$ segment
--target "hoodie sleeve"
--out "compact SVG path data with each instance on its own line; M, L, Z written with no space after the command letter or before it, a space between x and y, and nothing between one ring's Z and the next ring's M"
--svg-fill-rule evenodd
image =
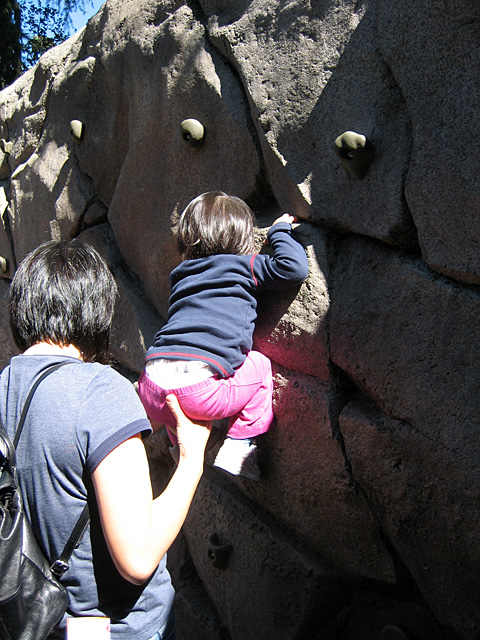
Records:
M292 228L290 224L282 222L274 225L269 229L267 237L273 250L273 256L261 254L256 255L253 264L253 273L258 286L270 289L281 289L301 284L307 278L309 270L307 258L304 248L292 235Z

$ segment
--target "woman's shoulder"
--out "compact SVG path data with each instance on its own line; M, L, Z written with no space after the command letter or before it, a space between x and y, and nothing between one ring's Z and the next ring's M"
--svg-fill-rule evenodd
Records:
M125 390L132 386L128 380L109 365L98 363L85 362L71 357L32 355L17 355L12 358L9 364L1 373L1 383L15 386L30 387L41 374L52 367L52 371L49 382L45 381L47 385L61 383L61 386L73 385L78 388L90 386L90 384L108 386ZM55 369L54 365L62 364L61 368Z
M132 382L115 369L111 365L98 363L80 362L78 368L76 365L63 367L65 376L83 384L87 387L95 389L98 388L119 394L131 394L136 395Z

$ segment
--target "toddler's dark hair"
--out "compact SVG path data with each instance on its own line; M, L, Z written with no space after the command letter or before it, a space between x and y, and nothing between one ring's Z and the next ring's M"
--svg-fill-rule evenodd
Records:
M191 201L181 215L175 230L178 250L184 259L195 259L220 254L247 255L254 252L253 212L244 201L234 196L230 196L221 191L212 191L201 194Z

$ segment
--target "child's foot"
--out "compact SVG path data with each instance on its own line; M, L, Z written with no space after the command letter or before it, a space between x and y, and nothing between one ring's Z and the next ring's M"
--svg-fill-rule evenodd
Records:
M249 439L241 440L229 438L227 437L218 452L213 465L226 471L233 475L243 477L255 481L259 481L260 477L260 470L257 463L257 447L254 441Z

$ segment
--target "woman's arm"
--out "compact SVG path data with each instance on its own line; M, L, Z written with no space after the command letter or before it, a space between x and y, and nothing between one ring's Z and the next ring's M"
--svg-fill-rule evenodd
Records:
M184 521L203 471L204 452L211 428L203 423L192 423L183 413L175 396L168 396L167 403L177 419L177 435L180 451L179 464L167 487L162 494L153 500L151 484L146 453L140 435L130 438L117 447L97 466L92 475L104 535L112 558L120 574L134 584L142 584L152 575L167 550L176 537Z

